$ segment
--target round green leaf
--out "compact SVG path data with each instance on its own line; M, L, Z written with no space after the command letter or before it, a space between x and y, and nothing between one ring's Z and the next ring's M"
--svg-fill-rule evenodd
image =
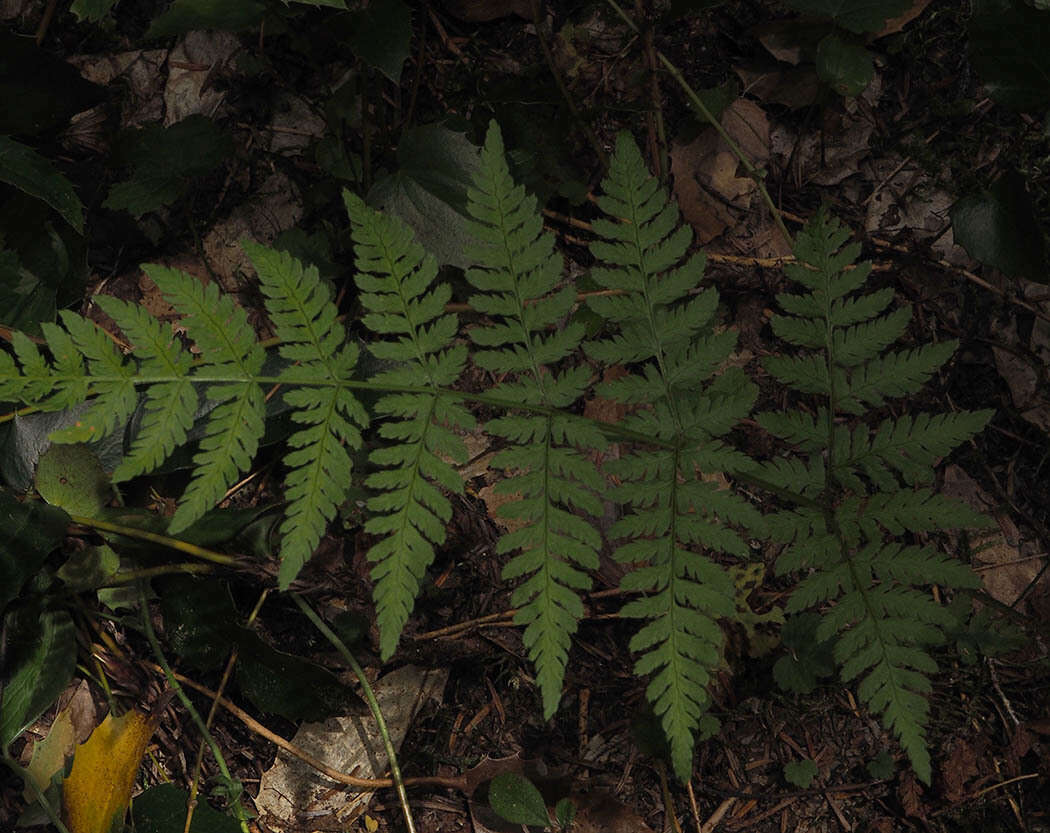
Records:
M817 767L814 761L807 759L799 761L792 761L785 765L784 770L785 779L790 783L802 789L808 789L811 785L817 773Z
M1024 179L1017 172L1009 172L988 190L962 198L953 205L950 212L955 240L964 247L973 258L1010 276L1022 276L1041 283L1048 283L1044 236L1033 203L1026 190Z
M65 444L55 443L39 459L36 474L36 489L44 500L63 509L71 515L96 517L112 496L109 478L93 450L85 444Z
M816 58L816 68L819 77L841 95L848 97L858 96L870 84L874 77L874 68L871 54L862 46L842 40L839 36L833 33L826 36L818 44Z
M489 794L489 802L493 811L502 818L512 823L546 827L551 823L544 799L534 784L523 776L513 773L505 773L495 777L490 783Z

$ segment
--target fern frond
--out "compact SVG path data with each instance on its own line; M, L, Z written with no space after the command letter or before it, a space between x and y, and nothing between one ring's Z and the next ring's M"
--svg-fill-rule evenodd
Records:
M462 440L453 430L471 430L475 419L458 401L439 390L458 379L466 359L466 348L451 344L459 326L455 316L443 313L451 294L447 284L434 285L438 264L414 241L412 233L401 221L369 209L360 198L344 191L344 200L352 225L361 302L367 311L362 323L386 339L370 344L373 355L397 365L377 375L372 381L392 387L419 387L430 392L389 394L378 399L375 411L384 419L378 434L393 443L370 453L370 462L381 469L367 477L366 484L380 493L367 502L374 515L365 523L366 532L384 537L369 550L382 658L392 656L416 598L424 573L434 558L434 548L444 543L452 506L442 490L462 492L462 479L448 461L463 462L467 455Z
M927 744L929 676L937 670L928 648L942 642L952 617L917 586L934 583L950 588L976 587L977 579L967 566L926 547L905 546L892 538L912 533L985 525L986 519L963 504L916 485L932 482L934 463L981 429L991 417L990 411L885 419L874 432L863 420L851 427L835 422L839 413L864 416L869 405L882 405L887 398L915 392L953 354L955 343L922 346L904 351L883 353L903 332L911 313L905 308L886 313L893 295L891 291L848 297L862 286L871 267L851 267L860 247L844 245L849 233L821 211L798 236L795 264L785 271L809 293L777 297L790 316L776 316L772 324L777 335L808 351L794 357L772 357L764 363L770 373L797 391L821 396L816 413L761 414L757 422L808 457L776 460L759 468L758 475L784 490L792 490L810 505L777 513L768 520L773 536L789 544L778 560L777 573L809 568L787 605L789 613L828 604L817 630L817 639L836 639L834 653L846 681L860 678L858 691L863 702L881 714L885 725L898 737L920 779L929 782L932 770Z
M712 669L719 663L723 636L717 619L734 616L732 581L725 570L699 550L712 550L746 557L749 549L732 525L760 528L762 522L756 510L736 494L702 480L705 471L740 471L753 465L743 454L731 453L717 440L749 412L757 391L740 370L729 369L715 376L735 346L735 332L714 332L713 321L719 297L713 288L694 293L703 279L704 255L687 256L693 233L680 223L677 208L647 169L633 138L620 134L598 205L611 219L595 220L592 227L606 240L593 242L590 249L600 263L590 274L603 287L621 294L587 299L592 309L616 327L610 336L584 345L589 357L605 363L637 366L632 373L599 386L599 395L625 403L643 405L624 418L623 425L672 447L651 450L637 449L605 466L622 484L610 494L630 511L612 527L611 535L624 541L613 554L617 560L635 565L622 581L622 587L650 594L624 606L622 616L646 620L629 647L640 655L634 670L653 675L647 693L670 743L674 771L685 780L691 771L694 738L710 699L707 690Z
M579 450L604 447L605 439L594 427L567 417L511 414L489 421L485 430L514 444L494 457L492 465L509 471L500 491L521 494L521 500L501 506L501 515L521 521L525 526L502 537L496 550L502 554L516 552L504 569L504 579L522 579L511 600L519 609L515 622L525 627L523 639L534 664L546 718L553 716L560 698L570 642L584 609L578 595L592 586L588 571L597 568L600 537L591 524L574 514L574 510L594 516L602 514L597 494L604 484L592 461ZM472 252L476 265L465 273L479 293L470 297L470 305L491 320L470 330L471 339L483 349L473 355L479 368L512 377L496 386L492 394L521 404L564 408L580 400L590 375L586 366L558 370L557 365L574 353L583 338L583 324L565 322L577 298L572 284L558 288L562 275L562 258L554 250L553 236L544 232L535 199L512 181L498 127L490 124L472 188L468 192L468 210L473 219L469 229L480 245Z

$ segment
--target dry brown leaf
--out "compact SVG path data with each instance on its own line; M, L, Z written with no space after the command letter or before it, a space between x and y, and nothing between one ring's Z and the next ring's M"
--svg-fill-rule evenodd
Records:
M256 806L269 827L278 833L305 831L349 830L353 821L365 811L374 793L352 791L319 773L300 760L280 751L274 765L262 775ZM365 778L383 778L388 765L384 744L373 719L354 715L335 717L320 723L304 723L292 738L295 744L326 764L342 772ZM440 701L448 675L448 669L432 670L407 665L389 673L372 685L395 749L399 748L418 710L429 699Z
M904 29L906 25L920 15L926 8L930 4L931 0L914 0L911 6L901 14L886 21L882 28L878 33L874 35L875 39L898 33Z
M163 125L169 126L178 122L190 115L197 114L213 117L219 110L225 99L226 93L214 82L241 48L240 42L233 33L218 31L190 31L171 51L168 61L168 76L164 93L165 115Z

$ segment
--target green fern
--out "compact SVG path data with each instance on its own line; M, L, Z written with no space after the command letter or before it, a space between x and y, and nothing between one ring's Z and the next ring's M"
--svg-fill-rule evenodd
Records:
M728 553L746 559L749 547L728 523L759 529L763 523L757 511L741 497L704 479L704 473L740 471L751 466L748 458L719 441L750 409L757 390L739 369L729 368L716 375L735 345L735 333L713 329L718 293L710 288L693 295L703 276L704 255L686 256L692 237L690 228L680 225L677 207L649 173L632 137L620 134L598 204L604 213L620 221L596 220L593 229L606 240L592 243L591 251L603 265L592 270L592 277L602 286L619 294L588 299L591 309L615 326L614 335L586 344L587 355L605 364L632 367L630 374L599 386L599 395L641 407L624 419L624 427L660 442L661 447L632 451L605 466L621 483L611 494L629 512L610 530L613 537L626 541L614 552L618 561L636 565L623 579L622 588L647 594L625 605L620 615L647 620L629 646L640 655L635 672L653 677L646 692L670 742L674 771L685 780L691 775L693 740L709 702L710 672L719 664L723 636L717 620L735 616L733 583L727 571L704 552Z
M597 517L603 511L597 495L605 486L592 461L579 450L605 447L605 438L596 426L556 411L572 405L583 395L591 371L585 366L551 369L577 352L585 330L580 323L565 323L577 297L572 284L556 288L562 276L562 258L554 252L552 235L544 233L535 200L511 180L498 127L489 127L477 174L468 195L468 209L474 220L469 230L481 243L473 253L477 266L467 271L467 279L480 292L470 298L471 307L489 317L489 324L470 329L470 337L481 349L474 354L474 362L484 370L512 377L496 385L491 395L512 402L541 407L545 412L513 413L488 421L486 431L511 443L494 457L491 465L511 472L496 488L520 498L501 507L500 514L522 525L501 538L497 548L501 554L519 550L502 572L506 580L526 577L513 594L512 603L519 608L515 621L525 626L524 641L535 666L546 718L552 716L559 703L570 641L584 610L578 594L592 586L587 571L597 568L601 535L578 512Z
M238 476L250 466L264 430L264 385L277 383L289 388L284 395L300 428L288 438L292 451L285 457L287 513L282 524L280 586L286 589L315 549L326 525L350 488L350 460L345 446L359 447L368 416L346 386L357 359L357 348L347 342L328 291L314 268L306 268L287 255L247 242L244 247L253 260L287 367L275 377L260 377L265 354L241 309L213 285L206 286L181 271L159 266L143 267L181 316L182 324L202 355L196 364L169 329L139 307L103 295L96 300L135 346L128 358L120 354L110 337L92 322L71 312L62 312L63 329L51 324L43 327L51 358L49 362L31 340L18 333L11 340L18 366L9 354L0 352L0 396L48 410L68 408L92 398L92 405L74 426L52 433L52 440L63 443L97 440L128 423L138 403L137 390L145 389L144 416L113 479L121 481L155 470L175 448L185 443L199 406L199 391L207 402L202 438L194 458L193 476L168 526L172 535L186 529L219 502Z
M457 318L443 311L452 294L447 284L433 286L438 264L413 240L411 231L400 221L371 210L357 196L343 192L353 229L361 304L369 311L361 321L386 340L370 342L369 348L377 358L398 364L373 378L374 385L396 389L418 389L422 392L398 392L381 397L375 408L384 419L378 434L391 443L372 452L369 460L382 470L370 475L365 483L381 493L367 501L373 516L365 523L366 532L384 537L369 550L368 559L375 563L372 574L382 657L392 656L416 597L424 574L434 557L434 547L445 542L445 527L451 516L451 504L442 490L462 492L462 479L447 459L461 464L467 457L462 439L453 431L473 429L474 419L458 400L441 391L456 382L466 361L466 346L451 346L458 329Z
M511 180L498 130L490 127L468 199L475 264L466 274L479 320L466 330L473 349L459 338L459 320L445 310L452 293L406 227L347 194L364 325L377 336L367 346L386 368L366 381L354 377L358 355L317 272L284 253L247 243L280 347L280 370L263 374L264 354L242 310L216 289L174 269L144 267L177 311L201 358L195 361L180 337L140 308L109 297L96 299L135 347L126 357L103 330L72 312L42 327L46 351L18 332L0 356L0 399L56 411L91 403L76 424L51 435L58 442L92 441L125 428L138 408L143 414L114 475L118 482L149 473L185 442L196 419L202 431L190 482L169 525L172 534L186 529L217 503L252 461L263 433L265 391L277 387L297 428L288 439L279 585L287 589L313 552L355 477L350 460L374 418L367 522L381 654L391 657L452 513L449 495L464 488L454 465L466 457L461 435L475 427L469 399L500 411L483 428L503 444L491 465L508 473L497 489L516 498L499 511L521 525L499 541L505 579L520 581L512 597L548 718L558 707L570 650L602 542L593 521L609 498L623 511L611 530L617 560L630 566L621 587L637 595L620 613L642 623L629 645L668 739L676 774L689 778L694 740L713 720L706 714L712 671L723 662L721 620L736 617L733 582L722 562L750 555L740 530L771 534L786 545L776 565L781 573L806 569L788 609L825 608L816 636L833 639L844 679L860 678L860 695L900 738L921 778L930 779L926 740L931 646L939 642L950 617L916 588L930 582L962 588L976 584L966 565L903 539L910 534L978 524L982 518L931 490L934 463L985 425L991 413L906 416L847 426L841 415L864 417L891 397L913 393L952 355L953 343L886 352L908 326L906 309L891 310L892 290L858 295L870 267L850 268L859 251L823 213L800 235L789 276L808 291L777 298L788 315L775 317L773 331L800 351L766 360L767 371L797 392L818 397L815 410L759 415L760 425L798 451L757 466L725 439L753 405L757 388L739 368L725 367L736 335L716 326L716 290L701 288L705 257L690 253L692 235L627 134L619 136L599 205L592 277L607 292L586 301L605 327L588 343L574 316L577 297L532 198ZM764 519L746 499L715 482L726 473L769 485L797 504ZM597 386L597 393L629 408L620 425L602 425L576 415L595 375L614 366L626 374ZM455 390L468 358L498 379L491 390L473 394ZM591 459L609 437L623 444L620 459L607 459L600 474ZM379 393L371 415L354 395L359 389Z
M950 588L975 587L979 582L967 566L926 546L906 546L888 537L984 524L986 520L963 505L917 485L932 482L934 463L984 427L992 411L884 419L874 431L862 421L850 429L837 415L867 415L867 406L884 404L886 398L914 393L954 353L955 343L936 344L898 352L882 352L902 335L910 316L907 307L885 312L892 300L891 290L850 297L868 278L870 263L850 268L860 251L856 244L844 246L849 234L821 211L799 235L795 250L798 263L787 267L788 276L808 290L804 295L778 295L779 304L792 315L773 317L776 335L807 352L794 356L772 356L764 362L767 371L794 390L820 397L815 416L801 412L759 414L759 424L809 457L774 459L755 474L761 479L799 495L803 505L768 518L774 537L787 544L777 563L778 573L808 570L789 601L788 613L829 604L816 633L817 640L836 638L834 654L846 682L860 677L859 696L899 738L918 776L929 784L932 770L927 745L929 676L938 669L928 649L944 641L944 630L954 622L948 612L915 587L936 583Z

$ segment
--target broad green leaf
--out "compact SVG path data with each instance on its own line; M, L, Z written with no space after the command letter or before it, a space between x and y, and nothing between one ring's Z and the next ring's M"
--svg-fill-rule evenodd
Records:
M989 189L962 198L953 205L950 212L955 240L964 247L971 256L982 263L993 267L1012 277L1024 277L1040 283L1050 283L1047 266L1044 232L1036 214L1035 207L1024 180L1016 171L1008 171Z
M6 646L5 663L0 681L3 687L0 705L0 750L6 750L12 741L41 715L62 692L73 675L77 651L73 621L66 611L46 609L37 602L7 611L3 624Z
M349 43L356 54L370 65L379 70L396 84L400 82L403 65L409 56L412 36L412 18L410 8L401 0L372 0L364 10L355 13L355 27Z
M975 0L969 30L969 49L972 66L995 101L1011 109L1039 114L1046 113L1050 104L1050 26L1050 11L1045 8L1033 8L1022 0Z
M874 67L871 54L859 44L846 41L835 34L829 34L821 40L817 48L816 65L818 76L841 96L854 97L858 95L870 84L874 77Z
M0 200L0 228L4 237L3 248L16 254L17 264L8 256L4 269L16 269L15 275L8 272L11 281L0 284L0 322L34 336L42 335L41 323L54 321L58 309L82 302L84 284L88 275L86 239L78 231L57 216L48 204L22 191L0 185L5 194Z
M61 508L70 514L96 518L101 510L112 498L114 492L97 456L91 448L84 444L68 444L54 443L39 459L36 475L36 490L50 504Z
M830 18L838 25L855 33L875 32L881 29L886 20L900 15L909 6L910 0L785 0L786 5L804 14Z
M150 787L135 798L131 811L136 833L185 833L185 822L189 797L189 793L172 783L166 783ZM241 829L237 820L216 810L198 797L189 833L238 833Z
M74 0L70 9L77 17L81 21L97 22L106 16L120 0Z
M167 10L152 21L146 35L147 40L177 36L196 30L211 30L240 31L255 25L261 20L266 10L265 4L254 0L174 0Z
M512 823L543 827L550 825L550 819L544 799L535 785L528 779L515 773L502 773L491 780L489 788L489 803L493 811L502 818Z
M136 217L172 203L187 191L193 178L207 173L222 163L232 150L231 138L211 120L201 115L193 115L167 128L155 125L135 132L130 137L128 160L132 168L131 177L112 186L104 205L113 210L126 210Z
M58 172L47 159L29 147L6 136L0 136L0 182L7 182L25 193L44 201L63 217L77 232L83 233L84 227L83 206L68 179Z
M369 192L367 202L378 209L393 213L413 229L416 238L439 263L465 267L472 263L465 253L474 242L467 232L466 205L471 179L478 167L478 149L461 133L452 130L440 123L411 128L403 135L398 146L398 171L377 182Z
M68 523L68 516L62 511L37 501L20 502L6 490L0 490L0 613L18 596L23 586L40 568L49 554L62 542Z
M784 766L784 775L787 782L802 789L808 789L811 785L818 772L815 762L809 759L805 759L800 761L791 761Z

